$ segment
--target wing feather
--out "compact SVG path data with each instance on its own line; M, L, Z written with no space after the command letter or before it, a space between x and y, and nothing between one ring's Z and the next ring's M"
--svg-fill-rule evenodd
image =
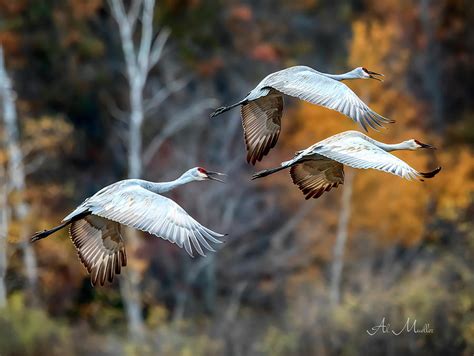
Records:
M377 130L377 126L382 127L383 124L395 122L378 114L369 108L348 86L341 82L330 78L308 67L297 66L277 72L265 79L265 85L287 95L295 97L339 112L349 117L367 131L367 125Z
M343 165L337 162L327 159L323 159L321 160L310 160L299 163L291 167L290 172L293 182L305 195L305 199L317 198L323 194L324 192L336 187L344 182L344 176Z
M281 129L281 119L283 107L283 99L282 95L274 90L271 90L269 94L258 99L254 100L242 105L241 109L242 123L244 131L244 135L247 151L247 162L254 164L262 159L275 145L278 139Z
M374 169L390 173L409 180L418 178L421 174L402 160L377 146L371 142L361 137L347 136L349 137L340 136L338 139L315 148L314 152L325 157L354 168L363 169Z
M70 226L70 237L77 250L80 259L83 264L91 275L91 281L94 286L98 283L103 285L106 279L111 283L115 274L120 274L122 266L126 266L126 255L125 248L120 231L120 225L115 222L93 215L88 215L82 219L72 222Z
M224 236L205 227L190 216L185 210L172 200L152 192L138 185L122 187L117 191L110 194L102 195L97 199L91 198L88 202L88 208L92 214L147 232L176 244L180 247L185 249L189 255L193 256L192 245L200 255L204 255L203 248L213 251L208 244L204 244L201 240L208 240L214 243L220 243L219 238Z

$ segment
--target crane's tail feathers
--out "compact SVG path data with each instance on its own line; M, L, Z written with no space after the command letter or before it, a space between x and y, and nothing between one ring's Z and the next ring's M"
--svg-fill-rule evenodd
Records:
M47 237L52 234L68 225L72 221L67 221L49 230L39 231L41 232L36 232L31 238L30 242L34 242Z
M420 174L423 178L432 178L440 172L441 168L442 167L438 167L434 170L429 172L423 173L425 172L419 172Z
M238 106L246 104L247 102L246 100L242 100L242 101L236 103L229 106L226 106L218 108L210 115L211 118L215 117Z
M277 172L284 169L288 168L289 167L285 165L283 166L278 167L271 169L263 170L252 175L251 179L253 180L259 178L267 176Z

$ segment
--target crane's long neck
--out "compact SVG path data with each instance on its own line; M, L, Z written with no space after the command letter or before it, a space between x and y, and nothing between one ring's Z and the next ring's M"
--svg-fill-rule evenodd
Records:
M373 140L373 143L380 148L388 152L399 150L409 150L412 148L406 143L408 142L403 142L395 144L388 144Z
M355 79L360 79L357 75L356 77L353 71L351 71L341 74L335 74L321 73L325 76L338 81L348 80Z
M159 194L167 192L172 190L178 187L193 181L196 180L190 175L185 173L175 180L168 182L157 182L141 181L140 184L146 189Z

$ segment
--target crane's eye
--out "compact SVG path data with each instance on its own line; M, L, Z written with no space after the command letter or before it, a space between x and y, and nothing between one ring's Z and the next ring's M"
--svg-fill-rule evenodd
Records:
M205 174L208 172L203 168L202 167L198 167L197 169L200 173Z
M368 74L368 70L364 67L362 67L362 70L366 73Z

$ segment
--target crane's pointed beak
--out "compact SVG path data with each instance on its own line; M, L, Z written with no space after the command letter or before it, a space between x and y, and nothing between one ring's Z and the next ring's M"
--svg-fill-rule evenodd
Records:
M221 173L217 172L207 171L207 178L211 180L213 180L224 183L224 181L218 177L222 176L226 176L226 174Z
M417 140L414 141L421 147L419 148L430 149L436 150L436 147L433 146L428 144L423 143Z
M371 71L367 71L367 72L369 75L371 79L373 79L377 80L381 82L383 82L383 79L379 77L384 77L384 75L383 74Z

